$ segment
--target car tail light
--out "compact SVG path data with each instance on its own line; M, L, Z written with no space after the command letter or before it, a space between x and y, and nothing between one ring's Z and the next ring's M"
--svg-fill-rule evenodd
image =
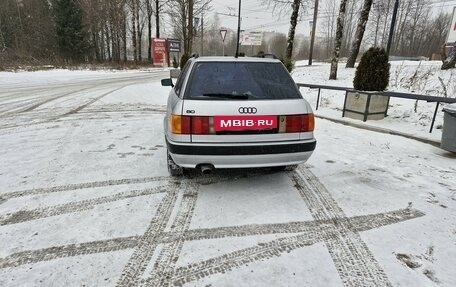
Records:
M174 134L189 134L190 132L190 117L186 116L175 115L171 115L171 132Z
M209 117L201 117L197 116L195 117L191 117L191 133L199 135L208 134L210 133L209 121Z
M175 134L196 134L200 135L205 134L210 134L209 117L187 116L171 115L171 132Z
M314 114L305 114L301 115L287 115L286 118L286 133L308 132L310 132L314 130Z

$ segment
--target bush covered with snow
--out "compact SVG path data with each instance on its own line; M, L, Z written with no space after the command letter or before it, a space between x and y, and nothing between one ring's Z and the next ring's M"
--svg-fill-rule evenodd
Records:
M390 65L388 61L388 55L384 49L378 48L371 48L364 53L358 66L356 71L355 76L353 83L355 89L359 90L370 91L381 91L385 90L388 85L389 81L390 69Z

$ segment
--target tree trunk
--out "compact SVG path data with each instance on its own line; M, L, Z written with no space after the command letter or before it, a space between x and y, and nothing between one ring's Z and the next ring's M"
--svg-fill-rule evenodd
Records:
M352 41L353 27L352 27L356 4L357 1L352 1L348 0L346 4L346 9L343 34L344 36L341 40L341 54L348 54L350 44Z
M182 23L180 23L182 26L182 37L184 44L184 54L188 53L187 28L187 19L188 17L185 5L183 5L182 4L180 14L181 12Z
M146 5L147 9L147 13L148 29L148 39L147 37L148 45L148 61L151 62L152 62L152 52L151 54L152 45L151 41L152 37L152 18L153 14L152 7L150 0L148 0Z
M133 28L132 35L132 43L133 47L134 61L136 62L138 61L137 48L137 43L136 34L137 36L136 29L136 0L133 0L132 3L133 4L132 11L132 30Z
M136 19L137 29L136 27L137 33L137 47L138 61L141 62L142 60L142 32L140 20L140 1L138 0L136 0Z
M107 57L108 61L110 61L112 60L111 47L111 38L109 33L109 29L108 26L105 26L105 37L107 52Z
M159 0L155 0L155 12L156 30L156 38L160 38L160 21L160 9Z
M106 56L105 41L105 35L103 29L102 29L98 32L100 35L100 46L101 58L100 56L102 62L106 60Z
M112 51L112 58L114 62L117 62L118 60L118 55L117 38L116 31L114 23L115 19L113 16L111 16L109 26L109 28L111 32Z
M127 15L124 11L123 13L122 30L123 53L123 62L127 62L128 61L127 56L127 19Z
M380 13L379 13L377 18L375 31L374 46L374 47L378 47L377 43L378 41L378 34L380 23Z
M1 17L0 20L0 37L1 51L5 51L6 49L6 43L2 30L2 26Z
M288 34L287 45L286 54L286 58L291 60L293 52L294 40L296 27L297 23L297 19L299 14L299 10L301 2L301 0L293 0L292 9L292 13L290 19L290 26Z
M353 41L349 56L347 61L346 68L353 68L355 64L360 48L361 44L364 34L369 15L373 0L364 0L363 8L361 12L361 16L359 20L356 32L354 41Z
M192 0L188 0L189 10L188 17L188 25L187 42L188 42L187 46L188 50L186 52L187 55L191 55L193 44L193 26L194 16L193 12L194 8L194 1Z
M333 54L333 57L331 61L330 77L328 78L333 80L337 79L337 71L339 58L340 54L341 42L343 35L344 24L346 7L347 0L341 0L341 1L338 18L337 21L337 26L335 42Z
M384 23L382 36L381 45L379 46L384 47L385 40L387 36L387 35L386 31L389 17L391 5L391 0L388 0L388 2L386 10L386 14L384 18Z

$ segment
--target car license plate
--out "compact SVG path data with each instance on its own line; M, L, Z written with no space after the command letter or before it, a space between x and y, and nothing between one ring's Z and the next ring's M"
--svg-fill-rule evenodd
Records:
M214 132L223 131L235 131L252 130L256 130L275 129L278 125L278 121L277 116L214 116Z

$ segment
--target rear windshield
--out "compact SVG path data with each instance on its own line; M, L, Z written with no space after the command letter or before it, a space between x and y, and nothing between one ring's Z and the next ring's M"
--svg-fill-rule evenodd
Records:
M184 98L188 99L207 100L262 100L299 99L301 97L291 77L281 63L238 62L237 63L215 62L201 62L195 64L192 70Z

